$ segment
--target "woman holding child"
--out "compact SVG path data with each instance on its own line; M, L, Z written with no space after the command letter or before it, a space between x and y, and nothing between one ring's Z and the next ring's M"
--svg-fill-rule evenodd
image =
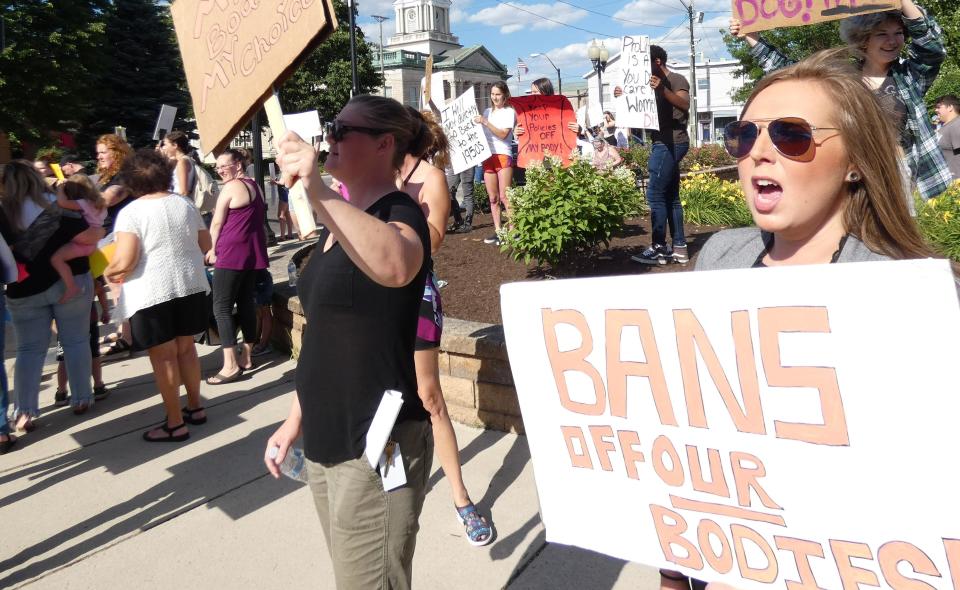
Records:
M28 432L34 429L34 420L39 414L39 392L42 371L51 334L51 322L55 321L64 353L72 395L71 402L74 413L83 414L94 402L90 379L91 357L89 346L89 315L94 293L88 258L83 256L64 259L65 265L77 291L73 297L65 299L66 285L51 262L57 250L72 243L94 243L103 236L103 228L89 226L80 215L72 216L62 212L56 203L57 197L48 191L46 184L30 162L19 160L6 164L0 174L3 189L0 193L0 232L22 267L20 279L6 288L7 305L12 318L17 341L14 383L16 430Z

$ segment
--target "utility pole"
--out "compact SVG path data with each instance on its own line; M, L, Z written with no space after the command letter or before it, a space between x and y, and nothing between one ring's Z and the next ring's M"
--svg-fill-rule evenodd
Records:
M698 143L698 134L699 126L697 110L697 95L696 62L694 31L695 22L702 22L703 16L703 12L694 12L694 0L689 0L689 4L685 4L688 12L689 24L689 36L690 40L689 47L690 83L691 88L690 97L690 106L688 114L689 119L691 147L696 147Z
M357 69L356 44L356 35L355 18L357 7L356 0L349 0L349 21L350 33L349 37L350 41L351 70L352 78L352 82L351 97L359 94L359 89Z
M386 83L384 71L384 56L383 33L383 22L390 19L388 17L377 15L371 15L371 17L377 20L379 24L380 48L380 71L383 82L382 96L386 97Z

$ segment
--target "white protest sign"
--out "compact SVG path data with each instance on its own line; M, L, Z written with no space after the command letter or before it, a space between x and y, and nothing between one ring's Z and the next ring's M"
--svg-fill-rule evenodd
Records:
M448 140L451 163L454 172L458 173L481 163L491 156L490 146L486 139L481 124L474 123L474 119L479 113L475 98L474 88L470 87L449 105L441 110L441 123Z
M177 111L176 107L164 104L163 103L160 110L153 134L152 139L157 140L163 139L166 133L172 131Z
M442 109L446 103L442 73L433 73L430 77L430 100L437 109ZM422 104L426 88L426 77L421 78L421 110L431 110L430 105Z
M323 134L318 111L314 110L300 113L288 114L283 114L283 119L287 130L296 132L302 139L308 143L312 141L313 137L318 136Z
M622 79L622 94L615 100L617 108L617 124L627 127L659 130L658 117L655 94L649 83L652 71L649 49L649 36L623 36L619 62Z
M957 516L955 454L960 442L956 367L960 314L953 277L946 261L929 259L518 283L500 288L505 336L531 454L547 541L579 546L627 560L678 570L706 581L721 581L742 589L960 588L960 520Z

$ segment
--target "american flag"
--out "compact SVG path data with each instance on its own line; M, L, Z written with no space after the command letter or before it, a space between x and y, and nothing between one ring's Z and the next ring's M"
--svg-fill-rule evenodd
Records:
M529 70L527 64L520 58L518 58L517 65L517 69L519 73L524 74L528 73Z

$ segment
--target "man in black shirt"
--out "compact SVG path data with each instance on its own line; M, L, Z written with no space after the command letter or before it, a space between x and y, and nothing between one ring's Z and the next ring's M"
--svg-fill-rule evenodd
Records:
M637 262L662 265L671 261L685 264L689 261L683 227L683 214L679 194L680 175L679 164L689 149L689 137L686 129L689 109L689 84L684 77L668 70L666 52L660 46L650 45L652 68L650 84L655 93L658 115L659 131L652 131L652 148L648 163L649 179L646 197L651 210L652 244L644 252L631 258ZM669 224L673 248L666 245L666 228Z

